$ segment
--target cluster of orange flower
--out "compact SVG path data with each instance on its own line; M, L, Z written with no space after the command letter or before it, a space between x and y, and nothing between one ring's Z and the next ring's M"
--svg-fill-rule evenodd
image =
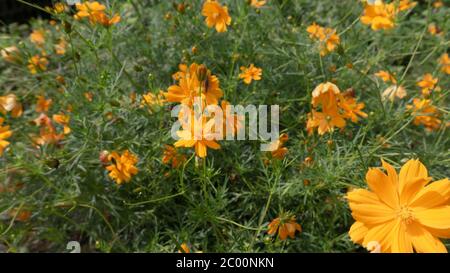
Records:
M49 111L52 103L52 99L46 99L43 95L38 96L35 111L40 115L33 121L38 127L39 125L40 131L39 136L32 136L33 141L37 145L53 144L58 145L62 139L63 140L65 135L69 134L71 130L69 126L70 118L68 115L62 113L54 114L51 119L47 114ZM62 132L58 133L58 130L53 122L63 127Z
M77 3L76 6L77 12L74 16L75 19L80 20L83 18L88 18L91 24L100 24L107 27L116 24L120 21L121 17L117 14L115 14L110 18L105 12L106 6L96 1L91 2Z
M320 55L323 56L335 50L340 43L340 38L336 32L336 30L331 28L328 28L320 26L315 23L313 23L313 24L308 27L307 27L306 31L308 32L311 39L319 41L319 45Z
M381 29L385 30L395 28L395 23L396 17L399 12L407 10L413 8L418 3L414 2L410 2L409 0L400 0L397 6L396 2L389 3L385 3L381 0L376 0L374 1L368 1L365 3L364 12L360 19L363 24L370 25L372 29L376 31Z
M227 115L227 109L228 101L222 100L219 106L219 101L223 95L220 85L219 79L208 70L205 65L199 65L194 63L189 66L182 64L179 67L180 71L173 74L173 79L178 81L178 84L169 87L165 95L167 102L173 102L178 103L188 108L182 109L179 113L179 121L183 129L176 133L180 139L173 145L176 147L185 147L189 148L194 147L196 155L201 158L207 157L207 148L216 149L220 149L220 145L216 141L223 138L225 130L221 127L215 126L217 122L223 123L224 128L228 124L234 124L230 131L233 135L237 132L239 125L239 118L235 115ZM219 107L223 113L223 120L217 121L216 115L205 115L205 109ZM170 154L176 155L172 151Z
M313 109L312 112L308 114L307 129L308 133L313 134L315 127L320 135L333 131L335 127L343 129L346 125L346 120L348 119L356 123L360 117L366 118L367 114L361 111L365 107L364 103L358 103L351 90L341 93L339 89L335 84L329 82L318 84L318 86L312 91L312 105Z

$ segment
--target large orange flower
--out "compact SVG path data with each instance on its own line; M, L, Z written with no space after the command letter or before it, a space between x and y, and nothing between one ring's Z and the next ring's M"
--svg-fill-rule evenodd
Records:
M227 25L231 25L231 18L229 15L227 7L221 5L216 1L212 0L208 0L204 3L202 11L202 15L206 17L205 22L209 28L215 27L217 32L223 32L227 31Z
M386 173L377 168L370 168L365 177L370 190L358 189L348 192L347 197L355 222L350 229L349 234L353 241L366 247L372 242L379 243L382 252L447 252L446 248L438 238L450 238L450 182L447 178L431 183L432 178L428 176L427 168L418 160L411 159L401 169L399 175L390 164L382 160L382 166L388 172Z

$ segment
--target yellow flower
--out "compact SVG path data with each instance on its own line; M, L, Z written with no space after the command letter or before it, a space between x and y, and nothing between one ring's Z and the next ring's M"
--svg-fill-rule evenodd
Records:
M153 94L152 92L148 92L148 93L143 95L142 98L140 106L141 107L148 106L146 107L152 108L156 106L162 106L166 100L164 98L164 93L161 91L160 90L158 95Z
M387 71L381 70L374 74L385 82L391 82L395 84L397 83L396 77Z
M22 115L23 111L22 104L18 102L16 95L12 94L9 94L4 96L0 96L0 113L4 114L6 116L7 112L11 112L11 116L14 117L18 117Z
M440 57L439 62L441 66L441 71L447 74L450 74L450 59L447 53L445 53Z
M108 159L112 164L105 168L110 172L109 175L119 186L125 182L129 182L131 180L132 176L137 174L138 170L135 165L138 161L138 157L127 150L126 150L120 155L114 151L108 155Z
M439 110L436 107L432 105L431 100L427 99L421 99L415 98L413 101L413 105L407 105L407 109L412 110L412 114L414 115L414 119L413 123L418 126L423 124L428 131L437 130L440 126L442 122L439 118L440 114Z
M223 32L227 31L227 25L231 25L231 18L228 12L228 7L220 5L217 1L212 0L208 0L204 3L202 11L202 15L206 17L205 20L206 23L209 28L215 27L217 32Z
M391 165L382 160L382 165L387 174L376 168L369 169L366 175L366 180L370 190L362 189L353 190L346 194L353 217L356 221L350 229L349 234L353 242L368 247L370 242L377 242L381 248L381 252L447 252L446 248L438 238L448 238L450 234L450 182L447 178L431 183L432 178L428 176L427 168L418 160L411 159L401 169L399 175Z
M27 66L31 74L35 74L39 71L45 71L47 68L49 62L48 62L47 58L43 56L35 55L29 59L28 66Z
M285 157L288 152L288 150L285 146L284 148L285 141L286 143L288 139L288 135L284 133L280 135L278 139L270 143L271 153L272 158L275 158L281 160Z
M365 5L364 12L360 19L363 24L370 25L372 29L376 31L382 29L386 30L391 29L395 26L394 22L396 13L394 3L386 4L381 1L377 1L374 5Z
M307 27L306 31L310 34L309 37L314 40L318 40L320 43L320 52L321 56L324 56L329 53L335 50L340 43L340 38L336 33L336 29L322 27L314 23L313 24Z
M186 156L177 152L177 149L170 145L165 145L164 153L163 155L162 162L165 164L169 164L171 163L172 168L177 168L184 164L185 161L186 163Z
M36 105L36 112L47 112L49 109L52 103L52 99L45 99L45 97L41 95L37 97L39 98L38 99Z
M195 152L198 157L203 158L207 156L207 148L215 149L216 150L222 147L215 141L214 136L215 119L212 118L208 120L205 116L201 116L197 118L192 115L187 122L181 122L183 130L178 131L177 134L180 139L174 143L174 146L178 148L178 147L195 148Z
M261 68L258 68L253 65L255 64L251 64L248 68L243 66L241 68L240 66L240 70L243 72L238 76L245 82L248 86L252 81L253 80L257 81L261 80L262 70Z
M63 125L63 130L64 134L69 134L71 131L70 127L68 126L70 121L70 117L68 115L60 114L54 114L52 118L57 123Z
M45 42L45 32L42 30L33 30L33 31L30 35L30 39L32 43L36 44L38 46L42 46Z
M426 73L423 77L418 83L417 81L417 86L421 87L422 89L422 93L424 96L428 96L431 92L436 87L438 80L437 78L433 78L433 77L430 73Z
M383 91L382 95L382 99L385 100L387 99L391 101L394 101L395 97L399 98L400 99L404 98L407 94L407 92L405 88L401 85L399 86L395 85L391 85Z
M269 228L268 233L270 235L274 235L278 230L278 235L280 239L281 240L285 240L288 236L292 239L296 238L295 237L295 233L298 232L296 231L301 232L302 230L301 226L297 223L296 218L295 216L287 215L281 215L280 217L276 218L269 223L268 228Z
M15 62L19 61L19 49L15 46L9 46L11 47L7 47L0 50L0 53L3 59L8 62L13 63L17 63Z
M4 119L0 117L0 156L4 155L3 154L4 149L10 144L9 142L4 139L6 139L12 136L12 131L10 130L10 126L2 126Z
M266 3L266 1L264 0L251 0L250 5L255 8L259 8L263 7Z

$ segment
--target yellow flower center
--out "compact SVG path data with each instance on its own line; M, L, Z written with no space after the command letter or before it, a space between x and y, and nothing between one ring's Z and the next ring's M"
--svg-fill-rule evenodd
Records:
M399 210L397 212L397 217L399 217L404 223L409 224L414 220L414 218L413 211L409 208L405 206L401 206Z

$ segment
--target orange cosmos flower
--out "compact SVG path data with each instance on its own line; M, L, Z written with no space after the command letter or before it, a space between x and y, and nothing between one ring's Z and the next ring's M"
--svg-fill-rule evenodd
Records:
M301 232L302 230L301 226L296 221L296 217L289 214L287 215L283 215L283 214L279 217L274 219L268 226L269 229L268 232L269 235L274 235L278 230L278 235L281 240L285 240L288 236L292 239L294 239L296 231Z
M436 87L438 80L437 78L433 78L433 77L430 73L426 73L422 78L422 80L418 82L417 81L417 86L421 87L422 89L422 93L424 96L428 96L431 92Z
M4 139L6 139L12 136L12 131L10 130L10 126L2 126L4 119L0 117L0 156L4 155L3 154L4 149L10 144L9 142Z
M251 0L250 5L255 8L259 8L263 7L266 3L266 1L264 0Z
M45 34L44 30L32 30L34 31L30 34L30 38L31 42L38 46L42 46L45 42Z
M401 85L400 86L394 85L392 85L385 89L382 94L382 99L385 100L387 99L393 102L396 97L400 99L404 98L407 94L407 92L405 88Z
M52 117L55 122L61 125L63 125L63 130L64 134L69 134L71 131L70 127L68 126L70 121L70 117L68 115L60 114L56 114Z
M370 242L377 242L380 246L382 252L447 252L446 248L438 238L449 238L450 232L450 182L447 178L431 183L432 178L428 176L427 168L418 160L411 159L401 169L399 175L391 165L382 160L382 165L386 173L377 168L370 168L366 175L366 179L369 189L355 189L346 194L353 217L356 221L350 229L349 234L353 242L368 247Z
M385 82L391 82L395 84L397 83L396 77L387 71L381 70L374 74Z
M314 40L318 40L320 43L320 52L321 56L324 56L329 53L335 50L340 43L340 38L336 33L336 29L322 27L318 25L314 22L313 24L308 27L307 27L306 31L310 34L309 37Z
M428 25L428 31L431 35L435 36L433 35L440 35L442 34L441 30L437 27L435 23L432 23Z
M175 147L184 147L188 148L195 147L195 152L198 157L203 158L207 156L207 148L215 149L216 150L222 148L215 140L215 119L212 118L208 120L205 116L201 116L197 118L192 115L187 122L181 122L183 130L177 132L177 136L181 138L176 142L174 144Z
M49 62L48 61L46 57L44 56L35 55L29 59L28 66L27 66L31 74L35 74L39 71L45 71L47 68Z
M414 119L413 123L417 126L424 125L428 131L437 130L442 122L439 118L440 114L439 110L434 106L432 104L431 100L427 99L421 99L415 98L413 101L413 105L407 105L407 109L412 110L412 114L414 115Z
M231 25L231 18L228 12L228 7L220 5L217 1L212 0L208 0L204 3L202 11L202 15L206 17L205 20L206 23L209 28L215 27L217 32L227 32L227 25Z
M365 104L361 102L362 103L357 103L356 99L354 97L350 96L341 96L340 100L339 101L339 107L344 111L343 113L343 117L350 120L355 123L359 121L359 117L366 118L369 116L365 113L361 110L365 108Z
M132 176L137 174L138 170L135 165L138 161L138 157L127 150L126 150L120 155L114 151L108 155L108 160L112 164L105 168L110 172L109 175L119 186L125 182L129 182L131 180Z
M382 29L386 30L394 28L395 24L394 22L396 13L395 8L395 3L386 4L381 1L376 1L373 5L365 4L363 15L360 18L360 20L363 24L370 25L372 29L376 31Z
M190 106L194 103L194 98L197 97L204 99L207 105L214 105L218 104L218 100L224 95L220 87L219 79L208 70L204 65L199 65L194 63L189 66L183 64L179 66L180 71L171 76L178 81L178 84L170 86L164 95L168 102L178 102Z
M364 103L358 103L351 92L346 92L342 94L337 86L329 82L320 84L313 90L312 94L313 98L311 103L313 107L312 112L308 114L308 118L306 128L308 133L311 135L316 127L320 136L328 132L332 132L335 127L340 128L344 128L346 125L346 119L349 119L353 122L358 122L360 117L367 117L366 113L362 112L365 106ZM320 106L321 112L317 110Z
M255 64L251 64L248 68L243 66L239 68L242 72L239 76L239 78L243 79L244 83L246 83L248 86L252 81L253 80L257 81L261 80L262 70L261 68L258 68L253 65Z
M164 153L163 155L162 162L165 164L169 164L171 163L172 168L177 168L184 164L184 163L186 160L186 156L177 152L177 149L170 145L165 145Z
M288 138L288 134L284 133L280 135L278 139L270 143L271 152L272 158L275 158L281 160L285 157L288 152L288 149L283 145L287 142Z
M450 74L450 59L447 53L445 53L440 57L439 62L441 66L441 71L447 74Z
M342 115L338 113L334 108L330 111L324 112L318 112L314 110L312 112L307 123L307 131L311 133L313 129L317 127L319 135L322 135L328 132L332 132L335 127L344 128L346 124L346 122Z
M21 116L23 112L22 104L18 102L17 96L13 94L9 94L4 96L0 96L0 113L4 114L6 116L7 112L11 112L11 116L15 118Z
M15 63L19 61L20 59L19 53L20 53L18 48L15 46L10 46L12 47L7 47L0 50L0 53L3 59L8 62L13 63Z
M92 23L96 23L96 15L100 13L103 13L106 8L105 6L96 1L90 2L91 1L87 1L83 3L77 3L76 5L77 13L73 16L78 20L82 18L89 17L89 18Z
M115 15L111 18L110 18L103 12L99 12L101 13L96 13L94 14L95 18L95 22L97 22L106 27L107 27L111 26L120 22L121 18L118 14L113 14Z
M141 107L148 106L146 107L152 108L156 106L162 106L166 101L164 98L164 92L160 90L158 95L152 94L154 93L148 92L148 93L143 95L142 98L140 106Z
M45 99L45 97L41 95L37 97L39 98L38 99L36 105L36 112L47 112L49 109L52 103L52 99Z
M60 141L64 138L64 134L58 134L54 125L49 117L43 113L41 113L41 115L36 119L34 121L35 124L40 127L40 133L39 137L35 137L33 138L34 142L38 145L53 144L59 144Z

